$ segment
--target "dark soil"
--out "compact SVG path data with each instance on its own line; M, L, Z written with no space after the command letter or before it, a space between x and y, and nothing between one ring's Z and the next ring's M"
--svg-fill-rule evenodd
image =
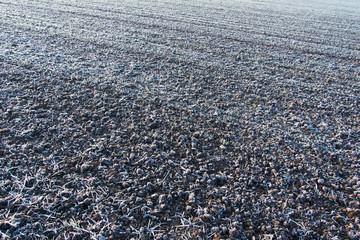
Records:
M360 141L360 78L360 37L359 3L346 1L340 6L332 2L294 4L285 1L269 2L165 1L98 2L46 1L5 1L0 2L0 233L2 239L252 239L360 239Z

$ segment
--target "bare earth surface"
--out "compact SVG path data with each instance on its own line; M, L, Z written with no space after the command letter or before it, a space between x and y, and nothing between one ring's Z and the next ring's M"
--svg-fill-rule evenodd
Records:
M163 0L159 1L71 0L0 0L0 237L4 239L255 239L360 239L360 4L358 0L332 1L263 1Z

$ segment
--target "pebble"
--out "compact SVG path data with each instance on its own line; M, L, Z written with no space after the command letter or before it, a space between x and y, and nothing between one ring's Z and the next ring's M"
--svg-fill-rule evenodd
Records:
M85 173L92 170L93 168L94 170L94 166L88 163L83 163L85 164L82 164L80 169L82 173Z
M238 230L236 229L230 229L230 230L229 234L230 238L234 238L232 239L240 237L240 234Z
M166 195L162 194L163 195L160 195L158 199L160 200L158 200L159 204L162 204L166 202L167 200L167 199Z
M188 197L188 200L189 204L195 204L196 199L195 194L194 192L191 192Z

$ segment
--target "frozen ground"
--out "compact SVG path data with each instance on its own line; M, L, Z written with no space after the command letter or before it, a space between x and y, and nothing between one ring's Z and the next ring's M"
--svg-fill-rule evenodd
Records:
M356 1L174 1L56 1L0 0L0 234L3 239L251 239L358 239L360 230L360 122L360 3Z

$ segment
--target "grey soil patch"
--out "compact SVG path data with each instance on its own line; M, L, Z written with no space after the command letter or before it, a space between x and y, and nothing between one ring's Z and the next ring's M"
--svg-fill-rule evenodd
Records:
M124 5L111 0L107 5L97 2L45 1L30 2L6 0L0 3L0 233L2 239L251 239L358 239L360 230L359 121L360 117L359 52L359 4L346 0L341 7L333 3L304 5L245 2L241 4L210 2L203 5L193 2L129 2Z

